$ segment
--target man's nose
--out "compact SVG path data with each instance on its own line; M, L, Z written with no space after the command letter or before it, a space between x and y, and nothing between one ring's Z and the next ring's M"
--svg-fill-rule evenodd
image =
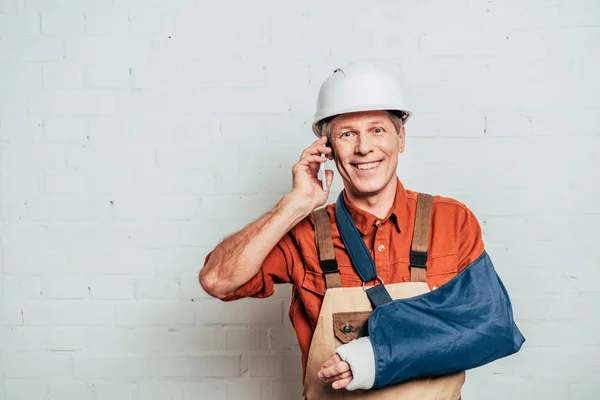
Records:
M369 134L365 132L361 132L358 136L357 144L355 149L355 153L358 154L368 154L371 150L372 145L371 144L371 139Z

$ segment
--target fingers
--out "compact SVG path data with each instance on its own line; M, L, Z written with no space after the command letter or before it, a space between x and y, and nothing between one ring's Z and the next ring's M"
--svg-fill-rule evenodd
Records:
M334 355L321 366L321 370L328 368L342 361L340 356L336 353Z
M332 385L332 388L337 389L342 389L349 385L353 378L352 379L352 376L346 378L335 381Z
M304 151L300 157L300 159L302 159L308 156L313 155L318 155L322 154L326 155L330 155L332 151L332 149L328 147L322 146L320 147L312 148L308 148L304 150Z
M332 382L343 379L347 378L352 377L352 375L351 371L347 371L345 372L340 374L336 376L331 377L322 379L322 381L327 382Z
M332 365L328 366L324 366L328 363L325 363L320 371L319 370L318 377L321 379L332 378L347 372L350 371L350 367L348 363L341 361L336 362ZM336 357L339 359L339 356Z
M304 158L310 155L330 154L332 151L332 149L326 146L327 140L326 136L321 138L314 142L307 148L303 152L300 159Z
M349 364L344 361L343 362L337 353L322 365L321 369L318 373L318 377L323 381L328 383L333 381L332 388L337 389L342 389L349 385L353 378Z
M313 155L302 158L297 164L300 165L307 166L311 164L312 163L323 163L327 161L327 158L319 155Z

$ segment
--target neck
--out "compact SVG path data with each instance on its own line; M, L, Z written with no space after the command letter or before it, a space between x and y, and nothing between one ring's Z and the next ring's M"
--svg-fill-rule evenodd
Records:
M354 193L350 190L346 190L346 194L348 199L353 205L382 219L386 217L393 205L395 198L397 186L397 180L395 177L378 193L371 195L363 195Z

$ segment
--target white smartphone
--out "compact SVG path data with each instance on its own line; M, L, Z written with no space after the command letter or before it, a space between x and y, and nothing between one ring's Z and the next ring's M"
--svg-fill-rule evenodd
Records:
M327 191L326 173L324 172L326 171L325 166L325 165L327 161L322 163L321 162L319 171L321 182L322 180L322 187L323 191ZM320 155L323 157L325 157L324 153Z

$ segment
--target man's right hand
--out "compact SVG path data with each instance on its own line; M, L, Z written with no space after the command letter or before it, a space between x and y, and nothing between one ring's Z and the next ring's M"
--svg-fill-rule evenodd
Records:
M321 154L330 155L333 150L325 145L328 139L325 137L321 137L304 150L299 160L292 168L293 178L293 187L290 195L298 206L305 208L307 214L326 203L329 195L330 189L334 174L332 170L326 170L326 177L327 191L323 190L321 181L317 178L321 163L327 162L327 157L322 157Z

